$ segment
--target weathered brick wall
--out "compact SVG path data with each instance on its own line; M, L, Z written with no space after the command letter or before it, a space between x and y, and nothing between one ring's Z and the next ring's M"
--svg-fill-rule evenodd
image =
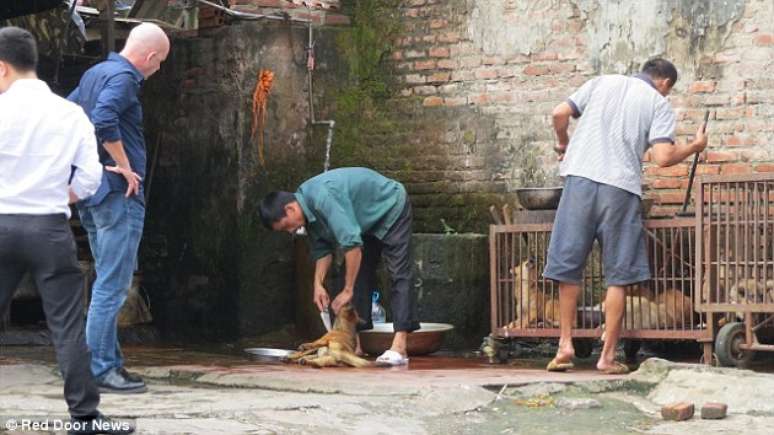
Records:
M409 132L386 139L389 147L410 144L409 164L399 166L388 160L381 164L384 171L406 182L415 203L419 230L438 231L440 217L459 229L482 229L486 220L485 203L504 196L515 202L511 194L516 187L556 183L557 163L551 149L554 140L550 116L551 109L586 80L601 73L633 73L650 57L658 55L673 60L682 74L670 98L678 114L680 141L688 140L695 131L706 109L711 109L710 148L697 174L723 174L774 171L771 154L774 149L774 81L770 77L774 48L774 3L767 0L739 0L700 2L685 0L656 0L644 2L612 2L597 0L407 0L404 12L405 32L392 56L399 82L395 104ZM656 199L653 215L672 215L683 199L690 162L669 168L659 168L647 163L644 172L650 195Z

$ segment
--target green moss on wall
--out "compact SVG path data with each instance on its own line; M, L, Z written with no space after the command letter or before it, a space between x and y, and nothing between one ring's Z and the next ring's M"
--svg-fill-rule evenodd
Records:
M335 145L332 151L332 158L335 166L364 165L375 166L369 144L369 140L386 132L394 131L395 123L391 118L387 103L391 95L392 84L394 75L388 59L396 39L402 31L401 14L402 0L352 1L348 6L352 13L352 26L337 37L336 43L340 56L347 64L349 80L336 90L335 103L335 115L337 122Z

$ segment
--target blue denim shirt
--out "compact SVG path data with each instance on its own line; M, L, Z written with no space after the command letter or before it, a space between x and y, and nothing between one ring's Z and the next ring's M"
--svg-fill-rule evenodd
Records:
M115 166L115 162L101 145L105 142L121 140L133 171L144 179L146 170L146 150L142 124L143 116L142 109L138 96L144 77L126 58L116 53L110 53L108 59L92 67L85 72L78 86L67 98L82 107L95 128L101 164ZM122 175L104 170L102 182L96 194L83 202L88 206L97 206L109 193L118 191L125 192L128 184ZM136 195L136 199L144 203L144 194L141 182L140 193Z

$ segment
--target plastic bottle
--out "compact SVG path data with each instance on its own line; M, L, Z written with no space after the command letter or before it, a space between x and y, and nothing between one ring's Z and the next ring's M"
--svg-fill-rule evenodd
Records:
M379 302L380 298L380 294L378 290L374 290L372 293L372 323L386 323L386 312L382 305Z

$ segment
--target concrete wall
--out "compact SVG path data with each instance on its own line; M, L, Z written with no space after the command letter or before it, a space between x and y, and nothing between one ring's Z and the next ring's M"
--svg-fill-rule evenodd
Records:
M412 240L413 244L415 271L415 284L414 288L417 298L418 317L421 322L436 322L452 324L455 328L452 333L447 333L444 339L444 348L463 350L476 349L481 343L482 338L490 333L490 298L488 237L480 234L416 234Z
M769 77L774 56L774 3L767 0L696 1L686 0L620 1L585 0L408 0L403 10L404 32L391 56L400 80L393 103L402 108L394 113L397 121L403 120L408 133L385 138L384 148L403 147L411 150L409 165L400 166L388 161L378 166L397 178L406 181L414 201L418 223L423 231L438 231L440 217L459 230L482 230L487 219L486 204L502 197L515 202L511 192L520 186L556 184L557 165L551 149L554 141L549 111L589 78L602 73L634 73L651 56L662 56L673 60L682 74L670 99L678 114L680 141L694 133L705 109L712 109L710 147L706 163L700 166L698 174L723 174L773 171L774 125L769 121L774 111L774 82ZM662 169L648 165L645 175L656 203L654 215L671 215L682 200L687 182L688 164Z

